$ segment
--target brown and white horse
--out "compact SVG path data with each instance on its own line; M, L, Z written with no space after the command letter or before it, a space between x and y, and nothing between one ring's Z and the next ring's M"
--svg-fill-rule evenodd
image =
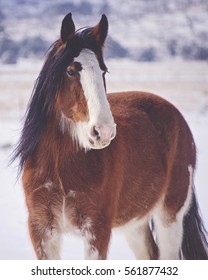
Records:
M22 135L13 158L20 157L20 167L23 172L23 184L29 215L29 232L38 259L59 259L61 236L64 232L75 232L84 240L86 259L106 259L112 228L117 227L123 230L130 247L138 259L208 259L206 233L198 212L193 183L196 158L195 144L188 125L178 110L168 102L153 94L141 92L121 92L106 95L105 76L107 69L103 60L102 49L108 32L108 21L104 14L96 27L76 30L70 13L63 19L60 39L55 42L49 52L42 70L37 80L27 113Z

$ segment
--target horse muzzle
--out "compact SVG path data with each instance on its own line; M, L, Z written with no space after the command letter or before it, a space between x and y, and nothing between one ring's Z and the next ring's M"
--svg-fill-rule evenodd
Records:
M89 140L92 149L102 149L108 146L115 137L116 135L116 125L115 123L112 125L93 125L90 130L90 136Z

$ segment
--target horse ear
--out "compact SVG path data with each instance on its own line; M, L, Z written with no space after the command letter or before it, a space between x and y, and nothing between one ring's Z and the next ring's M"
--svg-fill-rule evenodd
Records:
M102 47L103 47L104 43L108 33L108 22L107 17L103 14L100 21L92 30L91 34L96 40L98 44Z
M73 38L75 34L75 27L74 23L72 19L72 14L70 13L68 14L64 17L64 18L62 22L61 31L61 39L63 43L66 43L68 40Z

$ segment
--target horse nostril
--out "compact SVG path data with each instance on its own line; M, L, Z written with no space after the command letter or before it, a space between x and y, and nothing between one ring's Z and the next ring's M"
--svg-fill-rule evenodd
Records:
M91 135L95 138L97 139L95 140L100 140L101 137L100 136L99 128L95 126L93 126L91 131Z
M98 125L93 125L90 130L90 134L93 141L100 141L100 140L107 143L108 142L115 138L116 133L116 129L115 126L105 125L102 126Z
M95 136L99 136L99 132L98 129L96 129L95 125L93 128L93 133Z

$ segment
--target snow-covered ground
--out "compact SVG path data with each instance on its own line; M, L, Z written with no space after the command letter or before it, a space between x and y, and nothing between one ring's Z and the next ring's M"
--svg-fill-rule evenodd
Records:
M206 73L208 73L208 63L191 62L187 63L177 62L155 63L151 64L145 63L135 63L125 60L121 61L109 61L108 65L110 74L107 79L109 91L126 90L144 90L154 92L166 98L178 107L185 117L193 133L196 142L198 153L198 160L195 181L199 203L206 227L208 228L208 188L207 184L208 178L207 172L208 160L208 153L207 149L208 141L208 78ZM40 64L30 63L24 63L12 66L1 66L0 71L1 82L0 85L0 180L1 184L0 191L0 259L34 259L35 257L28 234L27 225L27 212L20 180L16 180L17 170L14 164L8 167L8 158L13 146L18 139L21 126L21 120L24 114L26 104L29 98L33 85L35 79L40 69ZM114 230L109 253L109 259L133 259L133 256L121 234ZM78 259L83 258L83 245L80 239L70 236L64 237L62 259Z

